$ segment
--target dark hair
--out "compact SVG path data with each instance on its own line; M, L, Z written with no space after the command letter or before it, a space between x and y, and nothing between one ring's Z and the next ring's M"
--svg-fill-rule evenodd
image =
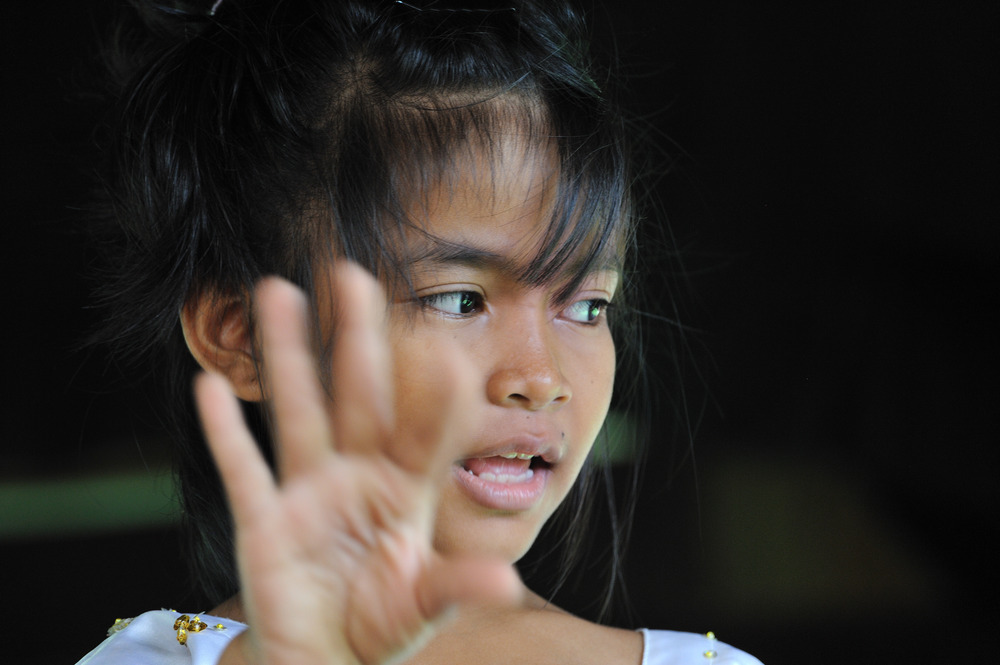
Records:
M457 150L492 150L498 129L514 127L524 150L548 150L558 161L557 199L547 235L520 277L533 284L569 274L568 294L596 261L622 261L633 238L630 175L620 118L592 77L585 30L578 14L560 2L517 0L497 4L463 0L460 8L429 0L423 8L389 0L229 0L225 2L133 2L136 12L122 20L108 51L116 102L107 124L109 248L114 266L101 293L111 310L104 336L130 357L153 360L176 407L169 425L175 431L177 470L196 583L212 602L236 592L238 582L232 554L232 529L222 489L192 413L189 382L196 367L183 342L177 317L184 303L201 291L214 290L244 298L264 274L281 274L310 290L314 262L334 254L356 260L390 283L406 283L406 271L397 253L399 233L410 224L406 196L446 177ZM271 454L263 411L248 404L246 412L266 454ZM572 497L565 502L573 526L584 526L586 502Z

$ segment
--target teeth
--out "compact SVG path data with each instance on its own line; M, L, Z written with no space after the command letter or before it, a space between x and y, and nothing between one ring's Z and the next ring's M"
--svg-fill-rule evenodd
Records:
M530 469L525 472L517 475L501 474L494 474L490 472L481 473L478 477L484 481L505 484L512 484L525 482L533 477L533 470Z
M535 455L523 453L517 453L513 452L511 453L500 454L499 456L505 459L513 459L528 460L532 459Z

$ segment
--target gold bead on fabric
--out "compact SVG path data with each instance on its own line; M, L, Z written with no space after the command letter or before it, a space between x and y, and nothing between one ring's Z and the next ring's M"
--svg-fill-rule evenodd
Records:
M177 640L179 644L186 646L189 632L199 632L208 628L207 624L201 621L199 616L195 616L193 619L186 615L181 615L175 622L173 627L177 634Z
M715 649L710 648L702 653L703 657L710 660L716 658L718 654ZM709 631L704 635L708 640L713 642L717 639L713 631Z
M132 618L116 618L114 624L108 629L107 633L108 637L120 631L126 627L132 622Z

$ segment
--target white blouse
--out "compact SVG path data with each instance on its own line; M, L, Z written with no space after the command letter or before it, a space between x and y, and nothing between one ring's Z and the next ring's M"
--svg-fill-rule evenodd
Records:
M248 628L243 623L208 615L184 614L171 610L150 611L132 619L119 620L110 628L108 638L83 658L77 665L216 665L230 640ZM644 640L642 665L762 665L759 660L718 640L712 635L641 629Z
M717 640L713 633L702 634L668 631L642 629L644 643L642 665L763 665L758 659L738 649Z

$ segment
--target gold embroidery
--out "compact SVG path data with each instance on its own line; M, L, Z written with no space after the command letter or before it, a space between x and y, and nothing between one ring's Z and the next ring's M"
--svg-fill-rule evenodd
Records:
M195 616L193 619L186 615L181 615L175 622L173 627L177 632L177 640L179 644L186 645L189 632L199 632L209 627L205 623L201 621L199 616Z
M124 619L120 618L116 618L114 624L108 629L107 634L109 637L113 634L118 632L128 626L131 622L133 618L128 618Z
M718 654L714 648L711 648L703 652L703 657L710 660L716 658ZM716 639L714 632L710 631L705 634L705 636L710 642L714 642Z

